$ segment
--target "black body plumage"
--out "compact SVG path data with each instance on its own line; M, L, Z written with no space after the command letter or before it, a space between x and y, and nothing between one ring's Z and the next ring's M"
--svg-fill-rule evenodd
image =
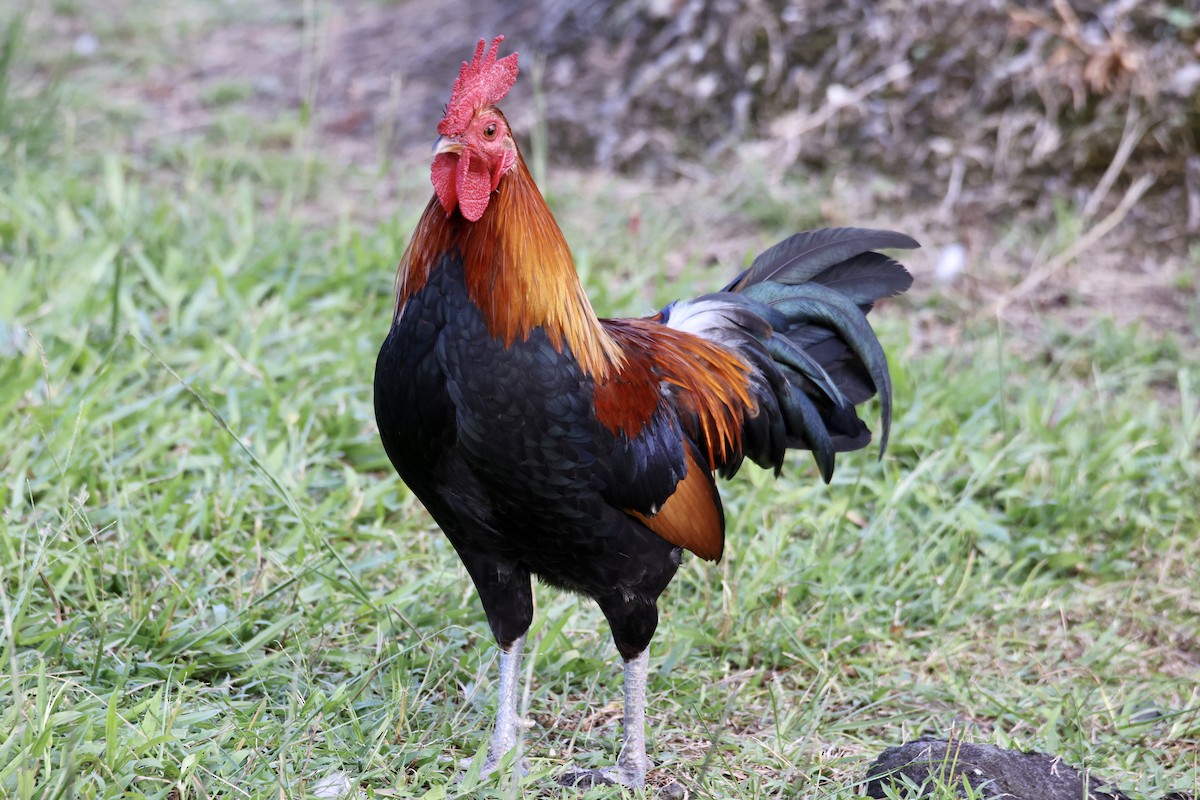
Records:
M532 617L531 572L549 583L596 599L610 622L620 652L630 657L646 648L658 619L654 603L677 569L681 552L623 511L606 494L624 492L626 485L612 456L627 449L597 420L591 404L592 388L567 347L557 351L541 330L507 347L489 334L481 314L466 292L460 258L446 254L432 272L426 285L412 296L390 330L378 357L375 380L376 414L384 447L402 479L416 494L451 541L475 583L495 637L504 647L525 632ZM675 486L670 476L658 476L663 485L653 492L664 499Z
M375 378L375 409L383 444L395 468L449 538L476 585L494 635L504 647L525 633L533 614L531 576L596 599L610 623L621 654L629 659L646 649L657 623L656 601L680 564L681 549L652 531L635 513L652 518L682 483L685 454L704 464L697 422L666 379L657 389L660 407L634 438L608 428L598 419L593 378L583 371L566 344L551 342L542 328L508 344L491 335L466 286L462 257L453 248L434 263L423 286L408 297L379 352ZM878 392L882 407L881 453L890 427L891 393L886 357L865 316L876 300L904 292L912 282L902 265L870 249L917 247L911 238L887 231L829 229L798 234L767 250L722 291L667 306L655 323L702 337L725 348L745 364L752 406L743 411L740 449L713 463L723 475L732 475L745 457L778 471L788 448L812 449L824 479L831 477L835 453L865 447L872 437L854 407ZM721 513L715 489L709 502Z

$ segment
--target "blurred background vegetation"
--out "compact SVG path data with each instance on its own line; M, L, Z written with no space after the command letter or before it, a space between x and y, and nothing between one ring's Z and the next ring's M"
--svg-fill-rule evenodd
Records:
M312 146L349 164L413 163L441 114L446 82L462 58L460 42L503 32L522 57L523 75L506 107L517 129L528 133L535 168L614 170L653 187L705 184L718 193L751 179L758 194L792 182L812 185L817 214L828 222L886 223L916 230L929 249L921 257L973 307L1027 326L1046 308L1085 317L1094 311L1185 332L1194 328L1196 239L1200 229L1200 29L1194 4L1159 0L833 2L765 0L608 0L471 3L359 2L228 9L219 27L145 10L188 55L147 65L140 84L125 84L152 117L139 120L133 135L142 142L206 131L232 115L269 130L296 113L306 118ZM716 262L742 252L762 221L727 205L716 236L680 257ZM73 69L102 69L104 50L79 55ZM59 21L77 37L58 41L59 47L88 42L86 26Z

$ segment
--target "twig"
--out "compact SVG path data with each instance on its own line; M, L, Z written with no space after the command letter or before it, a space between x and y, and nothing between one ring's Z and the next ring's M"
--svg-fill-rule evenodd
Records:
M1185 230L1189 233L1200 232L1200 156L1192 156L1187 158L1185 165L1185 180L1187 199L1187 221Z
M953 210L961 195L965 170L965 163L962 155L955 155L951 165L951 171L946 192L938 210L938 217L944 221L949 221Z
M43 571L39 569L37 572L38 578L47 592L54 609L56 624L62 626L64 622L64 617L61 604L60 603L58 597Z
M1121 173L1134 149L1151 127L1152 123L1141 117L1139 105L1135 99L1128 107L1124 131L1116 151L1106 170L1089 196L1083 208L1082 217L1085 222L1094 217L1103 201L1107 196L1112 186Z

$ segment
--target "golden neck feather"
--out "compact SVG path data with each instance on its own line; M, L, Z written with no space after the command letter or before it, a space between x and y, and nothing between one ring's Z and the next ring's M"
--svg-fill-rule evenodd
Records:
M566 343L584 371L598 380L623 364L623 354L598 321L580 282L565 239L519 153L516 166L501 179L483 216L474 224L457 213L447 216L435 197L426 209L402 260L397 281L397 317L409 296L425 285L429 272L445 252L455 247L461 253L468 292L481 311L491 333L508 345L527 338L537 328L543 328L556 348Z

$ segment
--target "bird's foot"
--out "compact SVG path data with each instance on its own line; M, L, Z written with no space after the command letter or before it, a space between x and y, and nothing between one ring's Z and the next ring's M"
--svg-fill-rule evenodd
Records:
M622 786L630 788L639 788L645 785L645 770L638 770L615 766L610 766L598 769L570 768L566 770L557 777L557 782L562 786L586 789L596 786Z
M586 789L598 786L622 786L628 788L642 788L645 784L645 771L638 775L632 770L623 770L619 767L611 766L599 769L570 768L559 774L556 780L559 785L573 788ZM655 795L658 800L688 800L690 794L683 784L672 782L660 788Z
M597 786L634 786L630 781L631 776L621 776L618 769L612 766L599 769L588 769L572 767L559 774L556 780L561 786L585 789Z

